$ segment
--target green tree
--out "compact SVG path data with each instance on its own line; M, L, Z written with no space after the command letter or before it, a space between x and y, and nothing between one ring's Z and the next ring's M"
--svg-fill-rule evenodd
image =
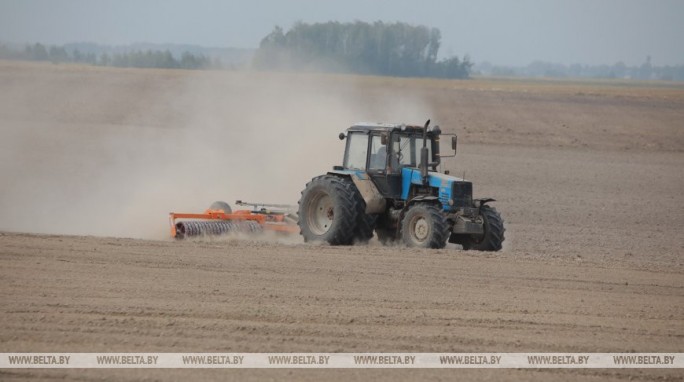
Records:
M472 64L466 59L461 61L456 57L437 63L438 54L441 42L441 33L438 29L401 23L385 23L378 21L371 24L358 21L353 23L332 22L311 24L297 23L286 32L278 26L262 40L253 60L253 66L258 69L311 70L327 70L368 74L400 76L433 76L455 78L467 78Z

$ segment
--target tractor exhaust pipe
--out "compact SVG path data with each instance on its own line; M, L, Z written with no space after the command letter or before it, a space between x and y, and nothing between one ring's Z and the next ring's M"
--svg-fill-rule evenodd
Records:
M428 175L429 155L427 147L427 130L430 123L430 119L428 119L424 125L423 138L423 146L420 154L421 160L419 168L421 173L422 181L423 185L427 184Z

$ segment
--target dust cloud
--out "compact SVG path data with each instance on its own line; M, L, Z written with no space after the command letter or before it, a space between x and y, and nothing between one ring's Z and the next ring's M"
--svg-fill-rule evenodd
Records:
M409 93L386 92L362 93L359 83L373 78L291 73L130 70L65 66L15 64L0 63L0 180L0 230L8 231L162 239L168 237L168 212L201 212L217 199L233 204L235 200L295 204L306 182L341 162L344 145L336 136L355 121L420 122L431 116L430 108L418 97Z

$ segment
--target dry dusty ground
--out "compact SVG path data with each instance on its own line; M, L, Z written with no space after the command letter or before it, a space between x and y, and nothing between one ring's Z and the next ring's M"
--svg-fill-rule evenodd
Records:
M670 352L684 352L684 90L681 85L659 84L408 80L339 76L123 70L0 63L1 180L0 204L0 281L1 311L0 352ZM413 103L462 137L458 159L445 166L473 181L477 196L493 196L508 225L504 252L493 254L465 252L454 246L441 250L416 250L372 244L349 248L302 244L298 239L228 238L174 242L164 237L165 212L179 208L204 208L212 196L206 188L226 188L234 198L261 193L290 202L302 185L298 179L273 187L267 180L284 178L282 165L306 168L304 178L316 175L308 149L327 169L341 153L339 144L303 142L291 134L297 130L332 138L358 115L380 119ZM189 379L362 379L573 380L682 380L681 370L239 370L2 370L0 379ZM280 113L288 136L276 129L254 132L269 121L263 116L246 118L239 110L262 100L257 114ZM193 146L185 131L219 134L220 151L209 138ZM240 128L248 136L241 148L224 149ZM257 137L278 140L290 137L285 147L254 145ZM266 151L251 155L255 147L280 150L279 165L258 162L274 160ZM116 231L117 226L137 227L158 224L160 230ZM322 127L327 120L337 126L318 134L305 123ZM204 131L196 121L220 125L225 128ZM216 121L230 118L241 123L226 126ZM176 207L195 193L200 200ZM306 112L284 114L301 106ZM132 239L83 235L139 237Z

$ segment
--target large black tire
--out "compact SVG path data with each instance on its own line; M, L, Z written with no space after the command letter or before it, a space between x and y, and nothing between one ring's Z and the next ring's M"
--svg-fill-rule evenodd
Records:
M322 241L334 245L350 245L354 243L359 207L356 195L357 191L350 179L331 175L325 175L314 178L307 184L300 197L298 213L299 217L298 224L300 228L300 232L306 242Z
M502 244L505 239L504 234L505 231L503 219L496 209L487 205L485 205L480 208L481 215L483 219L484 230L484 234L479 236L469 235L452 235L450 242L462 245L464 250L493 251L498 251L502 249Z
M449 227L446 219L440 208L434 204L424 203L418 203L411 206L401 222L401 237L405 244L410 247L429 248L439 249L444 248L449 237Z
M378 216L374 214L366 214L365 212L366 204L357 188L353 185L356 203L358 209L356 226L354 230L354 241L358 243L367 243L373 236Z
M209 209L212 210L222 210L226 214L231 214L232 210L228 203L221 201L215 201L210 205Z

